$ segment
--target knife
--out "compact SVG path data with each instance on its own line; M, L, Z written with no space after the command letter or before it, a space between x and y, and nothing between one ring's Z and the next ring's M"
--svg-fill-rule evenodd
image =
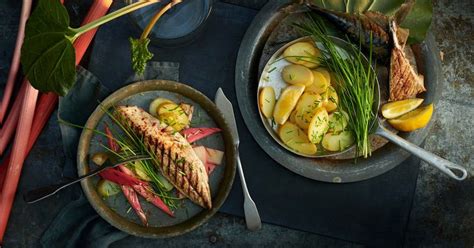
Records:
M240 143L236 121L233 109L232 103L228 99L223 92L221 88L219 88L216 93L215 98L215 103L217 107L221 112L230 128L237 156L237 167L241 182L243 192L244 196L244 212L247 228L252 231L260 230L261 226L261 220L255 203L252 199L250 195L247 187L238 149Z

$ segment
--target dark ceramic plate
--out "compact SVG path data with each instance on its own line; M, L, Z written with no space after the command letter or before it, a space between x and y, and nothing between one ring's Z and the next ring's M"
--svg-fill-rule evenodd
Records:
M235 85L238 102L245 122L256 141L273 159L283 166L297 174L316 180L335 183L361 181L377 176L390 170L408 158L409 154L395 145L391 144L380 138L371 140L376 148L369 159L358 159L356 164L351 157L318 158L305 158L295 154L282 147L269 135L261 121L256 99L259 79L264 66L273 54L281 47L287 43L299 37L290 24L302 17L307 10L293 1L287 0L277 0L268 2L254 19L242 41L236 64ZM417 60L418 70L424 75L427 92L420 96L425 99L424 103L436 103L439 98L440 86L439 80L440 64L438 56L439 52L436 47L434 38L430 33L424 42L414 49ZM403 138L419 146L427 135L433 120L427 128L408 133L398 134ZM386 69L380 68L379 77L381 100L386 99L383 94L387 92L388 81Z
M186 85L177 82L162 80L150 80L132 84L118 90L105 99L102 103L102 107L98 107L89 118L85 126L91 129L103 129L104 122L111 123L102 108L108 108L115 105L135 105L147 109L151 101L157 97L164 97L177 102L185 102L193 105L195 110L191 127L218 127L222 129L221 133L210 136L197 142L207 147L224 151L225 155L223 163L216 168L209 177L209 181L213 200L213 209L203 209L187 199L181 201L183 207L176 209L174 218L169 217L160 210L139 197L142 206L148 218L149 227L143 226L122 193L104 199L96 192L96 186L99 176L90 178L81 182L84 192L91 204L99 214L112 225L123 231L136 236L158 238L176 236L192 230L204 223L217 212L225 200L231 188L235 174L235 152L229 129L221 114L213 102L201 93ZM99 144L104 141L103 136L97 135L85 128L80 138L77 161L79 175L84 175L94 167L90 159L91 154L105 150Z

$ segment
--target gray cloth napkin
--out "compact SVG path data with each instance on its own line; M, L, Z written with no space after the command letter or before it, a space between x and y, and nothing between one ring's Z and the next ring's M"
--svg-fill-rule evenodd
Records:
M113 227L99 216L89 203L83 194L79 185L75 185L73 191L76 195L76 199L63 208L43 234L40 240L41 246L49 248L54 247L66 247L97 248L108 247L111 243L124 238L129 235ZM95 109L101 100L111 93L101 83L94 75L82 67L78 67L76 83L67 96L61 98L59 102L58 115L58 119L78 125L84 125L90 115ZM66 159L63 174L66 177L77 177L76 162L77 146L82 130L64 124L60 124L63 145ZM147 79L162 79L179 81L179 64L168 62L150 62L147 67L143 75L132 75L127 82L134 82Z

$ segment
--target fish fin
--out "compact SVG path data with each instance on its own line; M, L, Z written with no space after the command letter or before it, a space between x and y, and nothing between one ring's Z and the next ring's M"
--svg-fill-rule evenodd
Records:
M402 48L405 47L407 41L409 36L409 31L410 30L399 27L396 31L398 33L396 34L398 41L399 44Z
M397 25L400 25L406 18L411 11L415 3L415 0L406 0L405 3L403 3L394 15L394 18Z

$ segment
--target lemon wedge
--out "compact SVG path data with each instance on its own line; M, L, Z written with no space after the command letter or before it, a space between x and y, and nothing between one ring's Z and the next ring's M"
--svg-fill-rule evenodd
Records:
M412 98L414 99L409 99L397 101L390 102L383 105L381 109L382 114L384 118L391 119L396 118L405 114L415 109L422 104L422 103L424 99L416 98Z
M434 108L432 103L428 105L423 107L418 108L399 117L394 119L389 119L388 122L396 129L400 131L404 131L406 132L413 131L417 129L425 127L429 122L432 116L433 110Z

